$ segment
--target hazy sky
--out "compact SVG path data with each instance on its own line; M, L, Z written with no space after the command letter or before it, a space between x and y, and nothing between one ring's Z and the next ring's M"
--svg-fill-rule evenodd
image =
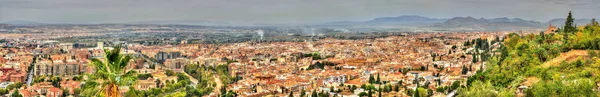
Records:
M219 21L246 24L259 23L314 23L345 20L358 21L369 20L378 17L383 17L405 15L418 15L437 18L449 18L457 16L470 16L478 18L492 18L499 17L522 18L528 20L535 20L544 22L554 18L564 18L569 10L573 11L575 18L585 18L600 17L600 0L0 0L0 21L21 20L26 20L43 22L48 23L117 23L137 21L160 20L198 20Z

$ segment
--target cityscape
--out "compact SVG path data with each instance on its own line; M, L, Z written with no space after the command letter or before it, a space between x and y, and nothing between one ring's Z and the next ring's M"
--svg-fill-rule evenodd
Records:
M189 1L135 1L127 0L121 1L23 0L0 0L0 97L600 97L600 25L596 19L599 15L600 2L589 0L562 1L558 0L514 0L498 1L490 0L392 1L387 0L366 2L358 0L306 1L299 0L279 1L266 0L248 1L218 1L211 0ZM514 6L497 6L511 2L519 2ZM435 11L442 15L420 13L424 11ZM481 6L490 6L482 9L469 9ZM540 2L550 5L555 7L540 6ZM396 13L392 17L385 10ZM448 10L468 9L461 12ZM522 9L537 8L532 11ZM463 6L472 4L476 6Z

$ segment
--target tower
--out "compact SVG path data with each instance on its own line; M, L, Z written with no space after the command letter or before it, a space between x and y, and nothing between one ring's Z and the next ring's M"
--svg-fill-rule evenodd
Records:
M97 42L97 46L99 49L103 49L104 47L104 42Z

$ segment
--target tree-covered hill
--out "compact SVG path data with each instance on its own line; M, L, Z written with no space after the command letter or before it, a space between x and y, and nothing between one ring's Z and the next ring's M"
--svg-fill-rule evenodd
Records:
M466 81L466 86L458 89L457 96L462 97L485 97L498 96L507 97L517 96L540 97L569 97L578 96L589 97L600 96L598 85L600 81L600 49L600 26L597 21L593 20L590 24L580 27L576 27L573 23L573 19L570 12L564 27L559 29L556 33L544 34L545 33L521 35L514 33L507 35L501 46L497 51L498 55L488 58L486 69L477 73Z

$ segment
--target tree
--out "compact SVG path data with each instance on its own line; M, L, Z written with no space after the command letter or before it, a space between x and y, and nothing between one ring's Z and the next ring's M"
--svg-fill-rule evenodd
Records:
M71 95L67 89L61 88L62 92L63 90L62 97L66 97L70 95Z
M393 86L391 84L387 84L384 88L384 92L391 92L393 90Z
M374 83L374 79L373 74L370 74L369 79L369 83L373 84Z
M378 97L382 97L382 89L380 85L378 93L379 91L378 96Z
M476 63L477 61L477 56L474 54L472 54L472 63Z
M9 90L5 89L0 89L0 95L4 95L9 93Z
M168 76L174 76L175 75L174 71L170 70L166 70L166 73L164 73Z
M450 90L454 90L458 88L460 85L461 84L457 81L454 81L450 87Z
M290 93L288 97L293 97L293 91L290 91Z
M18 89L15 89L12 94L11 97L23 97L18 91Z
M503 61L507 56L508 58L509 53L507 48L506 47L506 46L501 45L500 50L501 53L499 63Z
M365 92L362 92L357 95L360 97L364 97L369 95Z
M91 65L95 68L96 72L91 75L90 78L98 81L87 81L84 87L84 93L88 93L91 96L96 96L117 97L121 97L119 86L127 86L134 82L137 78L135 76L135 71L127 71L126 68L131 58L130 56L120 54L120 46L116 46L113 50L104 49L105 54L103 60L95 58L91 58ZM104 83L96 83L99 81Z
M475 81L471 87L467 88L461 88L457 91L458 97L495 97L497 96L495 92L494 88L491 83L488 82L486 83L479 81Z
M6 89L10 90L15 89L21 88L23 85L23 83L21 82L16 82L18 83L11 84L6 87Z
M463 65L462 68L462 74L467 74L469 70L466 66Z
M373 92L371 91L373 90L369 89L367 95L368 97L372 97Z
M400 88L402 84L403 83L399 82L394 86L394 89L393 90L397 92L401 91L400 90Z
M413 94L414 94L413 97L421 97L419 92L417 91L419 91L419 87L418 86L416 90L415 90Z
M571 10L568 14L568 15L566 19L565 24L563 28L563 31L566 33L563 33L564 39L567 40L568 40L568 34L570 34L575 33L577 29L576 28L575 24L574 23L574 18L572 16Z
M568 80L560 79L562 80L550 81L546 81L548 82L541 81L537 83L533 84L532 88L531 88L526 91L530 92L528 96L537 97L549 97L553 96L560 97L573 97L577 96L586 97L591 97L596 96L599 94L595 91L594 90L595 86L595 82L586 79L572 80Z
M311 97L317 97L318 95L316 92L316 90L313 90L311 94Z
M54 87L61 87L60 84L60 82L62 78L60 77L52 77L50 81Z
M380 74L378 73L376 81L376 83L380 84L381 82L380 78Z
M307 92L303 89L300 94L300 97L303 97L307 94L304 92Z
M334 87L332 86L330 86L330 92L334 92Z

